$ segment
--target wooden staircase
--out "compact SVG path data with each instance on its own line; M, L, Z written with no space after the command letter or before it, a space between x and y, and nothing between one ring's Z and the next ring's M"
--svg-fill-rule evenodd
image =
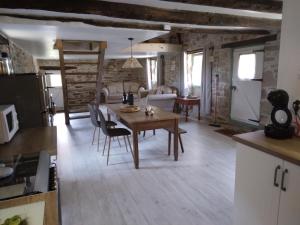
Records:
M60 69L61 71L63 94L65 119L66 124L70 124L70 120L86 118L90 116L82 114L88 111L87 104L95 100L97 104L100 104L101 91L102 87L103 64L104 60L105 50L107 47L107 43L102 41L90 41L68 40L63 40L57 39L54 48L59 50ZM94 71L69 70L66 73L66 68L73 66L80 68L81 65L90 66L90 68L94 68Z

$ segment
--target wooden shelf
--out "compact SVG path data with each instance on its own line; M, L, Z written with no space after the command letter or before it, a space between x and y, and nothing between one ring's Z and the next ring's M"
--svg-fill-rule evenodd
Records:
M98 55L101 53L97 51L66 51L68 50L62 52L64 53L62 54L67 55Z
M95 61L95 62L90 61L92 62L82 61L83 62L77 61L79 62L64 62L64 65L98 65L98 62Z
M97 81L70 81L66 80L67 84L79 84L92 83L97 83Z
M66 72L65 75L68 76L74 76L85 75L83 76L87 75L91 75L96 76L99 74L96 72L69 72L71 73Z

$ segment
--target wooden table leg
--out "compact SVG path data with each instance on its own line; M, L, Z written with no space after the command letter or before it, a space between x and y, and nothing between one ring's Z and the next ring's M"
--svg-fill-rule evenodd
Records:
M186 105L186 111L185 114L186 112L185 118L186 123L188 120L188 105Z
M177 161L178 159L178 135L179 137L178 132L178 119L175 119L174 122L174 160Z
M133 144L134 160L135 168L138 169L139 167L139 157L138 142L138 132L135 130L133 130Z
M201 107L200 109L201 105L200 100L198 103L198 120L202 119L200 117L200 111Z

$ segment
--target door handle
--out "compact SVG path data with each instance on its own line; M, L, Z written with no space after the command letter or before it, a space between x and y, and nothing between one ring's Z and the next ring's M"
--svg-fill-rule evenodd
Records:
M274 177L274 182L273 183L275 187L279 187L279 184L277 180L278 172L281 168L281 166L279 165L275 168Z
M237 89L237 87L233 85L232 84L231 89L232 91L236 91Z
M281 190L286 192L287 189L285 185L285 175L288 174L288 169L285 169L282 174L281 185Z

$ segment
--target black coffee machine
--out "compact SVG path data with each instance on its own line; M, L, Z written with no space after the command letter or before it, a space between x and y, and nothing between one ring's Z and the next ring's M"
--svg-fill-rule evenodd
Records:
M272 138L279 139L285 139L293 137L294 133L294 127L291 126L292 118L292 114L290 110L288 109L289 97L288 93L286 91L279 89L271 91L268 95L268 98L267 98L272 105L273 109L271 113L271 118L272 124L268 124L265 128L265 135Z

